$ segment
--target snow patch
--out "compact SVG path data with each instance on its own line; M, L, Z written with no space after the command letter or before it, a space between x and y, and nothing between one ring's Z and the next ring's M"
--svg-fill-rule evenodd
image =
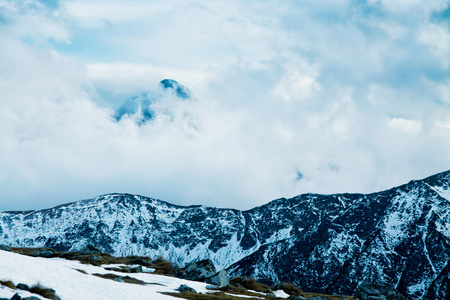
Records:
M404 229L406 228L405 223L404 217L400 212L395 212L389 215L384 221L386 243L391 249L398 245L401 241L401 240L405 238L407 234Z
M288 298L290 295L286 293L282 290L278 290L273 292L276 297L281 298Z
M267 239L265 243L268 244L273 242L278 241L284 240L291 237L291 232L293 228L292 225L288 227L277 231L273 233L273 235L269 238Z
M445 188L441 187L434 186L430 186L430 188L437 192L439 195L440 196L450 202L450 189Z

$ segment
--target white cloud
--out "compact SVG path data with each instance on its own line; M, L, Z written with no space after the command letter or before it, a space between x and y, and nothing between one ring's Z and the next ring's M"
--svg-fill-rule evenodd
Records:
M391 11L397 13L412 13L410 12L419 13L425 15L427 15L433 11L445 9L449 2L445 0L379 0L377 1L372 1L372 3L381 3L386 10Z
M168 78L177 78L178 81L189 87L202 85L206 81L213 75L209 72L198 70L189 70L166 67L166 68L145 64L119 63L93 63L86 65L87 71L87 75L93 82L98 87L102 86L106 89L113 90L117 93L128 93L136 94L137 91L144 89L155 89L161 79Z
M403 14L406 9L415 10L410 4L384 2L364 10L348 1L269 3L201 1L196 3L140 1L126 2L116 1L63 1L57 9L50 10L33 1L22 7L18 1L0 2L0 25L0 148L0 189L1 209L40 208L110 192L138 193L181 204L201 204L246 208L262 204L274 198L292 196L305 192L372 192L441 171L450 167L448 65L443 64L448 48L445 44L448 27L430 21L429 15L442 7L442 2L420 3L426 9L420 14ZM153 106L159 113L152 123L139 126L127 118L116 124L111 117L113 110L127 98L145 92L157 94L159 79L173 78L191 89L199 101L179 101L167 95ZM297 181L297 171L305 176Z
M82 27L102 27L110 23L125 23L127 22L158 17L162 14L167 14L173 5L181 5L180 1L169 3L165 1L154 1L150 2L146 1L126 1L128 2L113 0L115 1L71 1L64 2L64 6L67 12L77 20Z
M429 46L432 52L434 52L444 66L447 68L449 67L450 51L450 33L448 28L434 24L428 24L423 26L418 34L418 40Z
M2 17L9 25L8 30L12 32L16 36L23 38L35 39L40 42L44 42L48 39L51 39L62 42L69 42L70 34L64 25L64 20L59 19L59 12L50 12L45 6L39 2L33 1L5 1L0 4L0 13Z
M422 127L421 121L409 120L401 118L393 118L388 123L389 127L397 129L402 131L405 133L410 134L414 134L420 131Z
M279 97L286 101L300 100L305 100L313 96L316 92L321 90L321 86L316 80L318 73L314 68L304 63L295 64L291 61L286 68L286 73L280 80L276 86L274 90L275 97Z

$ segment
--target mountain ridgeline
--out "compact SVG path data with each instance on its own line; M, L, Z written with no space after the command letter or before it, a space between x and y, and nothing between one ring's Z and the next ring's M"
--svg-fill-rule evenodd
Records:
M249 276L266 283L275 283L279 281L290 281L305 290L314 292L351 294L361 282L381 283L393 286L411 299L445 299L450 291L450 170L433 176L381 192L369 194L335 194L331 195L305 194L289 199L282 198L246 211L202 206L180 206L147 197L127 194L110 194L38 211L0 213L0 243L18 247L48 247L60 251L77 250L89 244L98 246L114 255L144 255L152 257L160 256L181 266L195 260L210 258L219 269L227 269L231 276Z

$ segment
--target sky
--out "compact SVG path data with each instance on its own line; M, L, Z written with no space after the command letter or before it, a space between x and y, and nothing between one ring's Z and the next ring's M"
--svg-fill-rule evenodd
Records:
M147 196L182 205L197 204L242 209L249 209L274 199L308 193L376 192L450 169L450 0L308 0L298 1L198 0L128 0L0 0L0 211L38 209L115 192L123 192ZM130 116L117 122L113 114L126 100L141 94L158 95L155 119L139 125ZM173 94L161 92L160 81L168 77L190 89L195 100L179 102Z

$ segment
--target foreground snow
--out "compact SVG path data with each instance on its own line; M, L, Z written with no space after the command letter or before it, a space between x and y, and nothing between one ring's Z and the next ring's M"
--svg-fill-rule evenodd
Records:
M72 261L56 258L52 259L31 257L10 252L0 251L0 280L11 280L14 284L23 283L31 286L39 283L45 287L54 289L59 297L64 300L94 299L99 300L103 299L107 300L120 299L157 299L176 299L158 292L174 292L181 284L185 284L193 288L200 293L207 293L206 284L198 282L184 280L176 278L148 273L127 274L106 270L100 267L84 264L77 261ZM146 285L131 284L100 278L90 274L115 274L121 276L129 276L146 282ZM10 298L17 292L23 297L32 296L29 292L18 290L13 290L1 285L0 286L0 298ZM85 271L87 274L83 273L77 270Z

